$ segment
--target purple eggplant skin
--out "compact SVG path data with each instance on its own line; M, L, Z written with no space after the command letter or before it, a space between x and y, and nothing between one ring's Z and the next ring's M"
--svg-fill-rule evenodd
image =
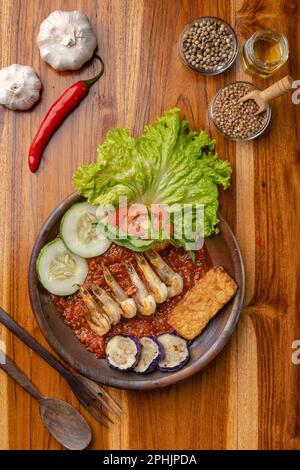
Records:
M148 374L154 372L158 367L158 365L159 361L163 359L165 354L164 349L162 345L157 339L157 338L153 336L148 335L141 338L139 339L141 340L144 338L148 338L150 339L157 344L158 348L158 354L155 358L149 365L147 369L145 371L141 372L135 370L134 372L138 374Z
M187 356L177 365L173 367L164 367L159 365L159 362L158 365L158 370L162 372L174 372L178 371L184 367L186 365L190 358L190 353L187 341L186 340L175 333L163 333L157 337L158 343L160 337L165 335L168 334L181 339L186 343ZM165 355L167 354L165 349Z
M108 357L106 353L106 360L109 366L110 367L119 371L125 372L130 371L136 366L140 358L142 350L142 347L138 339L133 335L118 334L109 338L106 343L105 350L105 354L106 352L106 348L109 341L116 337L115 336L128 338L132 340L135 343L137 350L134 363L129 367L125 369L123 369L115 365L110 363L110 362Z

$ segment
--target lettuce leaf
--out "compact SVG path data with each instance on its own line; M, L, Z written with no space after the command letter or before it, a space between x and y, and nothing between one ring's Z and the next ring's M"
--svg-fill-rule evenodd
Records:
M93 164L80 166L75 173L73 180L77 192L94 205L107 204L118 205L120 196L127 196L128 203L159 204L204 204L204 235L208 236L217 232L218 184L226 188L229 184L231 169L229 162L219 159L214 151L215 141L209 138L208 134L204 131L197 133L189 129L188 122L180 119L180 109L174 108L164 113L163 117L158 117L154 126L150 125L146 126L142 135L137 138L131 137L126 129L116 129L108 132L105 140L98 148L98 157L97 162Z
M100 234L113 241L117 244L124 247L137 252L142 252L146 251L150 249L154 242L151 240L146 240L123 233L124 237L120 237L118 236L122 231L116 227L112 227L108 224L97 223L97 230L99 230Z

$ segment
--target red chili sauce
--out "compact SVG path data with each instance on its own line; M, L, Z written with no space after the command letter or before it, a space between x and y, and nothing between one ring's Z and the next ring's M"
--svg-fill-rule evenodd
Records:
M70 326L78 340L85 345L87 349L93 352L101 359L105 356L104 348L106 339L117 334L130 334L140 337L147 335L156 336L160 334L174 331L167 322L168 316L170 312L181 298L210 267L209 258L205 247L196 252L196 263L192 261L188 253L182 248L169 247L159 253L171 268L182 275L184 282L183 293L157 306L155 314L150 316L144 316L138 313L134 318L128 319L123 317L119 323L113 326L107 334L101 337L91 330L86 321L83 301L78 294L66 297L51 296L54 305L63 312L65 323ZM137 269L133 252L116 244L112 244L105 254L88 260L89 270L84 286L87 287L92 284L97 285L109 291L104 278L101 264L107 266L117 281L128 295L132 295L135 290L126 271L124 262L132 262Z

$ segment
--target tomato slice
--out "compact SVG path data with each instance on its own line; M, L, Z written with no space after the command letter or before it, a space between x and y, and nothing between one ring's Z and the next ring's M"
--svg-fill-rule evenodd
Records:
M169 218L169 213L157 204L152 204L150 207L142 204L134 204L128 207L126 206L116 208L116 214L113 221L112 215L108 220L109 223L116 226L121 230L129 235L139 237L143 239L153 239L158 238L163 230L166 239L170 238L173 234L173 226ZM167 241L163 243L159 242L153 247L158 251L165 248L170 243Z

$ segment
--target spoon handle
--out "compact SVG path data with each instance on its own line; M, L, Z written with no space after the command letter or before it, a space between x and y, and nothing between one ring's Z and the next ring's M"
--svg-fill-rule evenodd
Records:
M293 79L292 77L287 75L287 76L276 82L272 85L259 93L261 98L266 102L268 102L274 98L275 98L283 94L292 88Z
M41 345L28 333L24 330L15 322L11 316L9 316L0 306L0 322L5 326L20 339L30 348L34 351L41 357L50 365L60 373L70 383L74 383L74 378L72 373L61 363Z
M28 378L3 351L0 350L0 368L4 371L32 396L39 401L43 399L43 398L39 392Z

